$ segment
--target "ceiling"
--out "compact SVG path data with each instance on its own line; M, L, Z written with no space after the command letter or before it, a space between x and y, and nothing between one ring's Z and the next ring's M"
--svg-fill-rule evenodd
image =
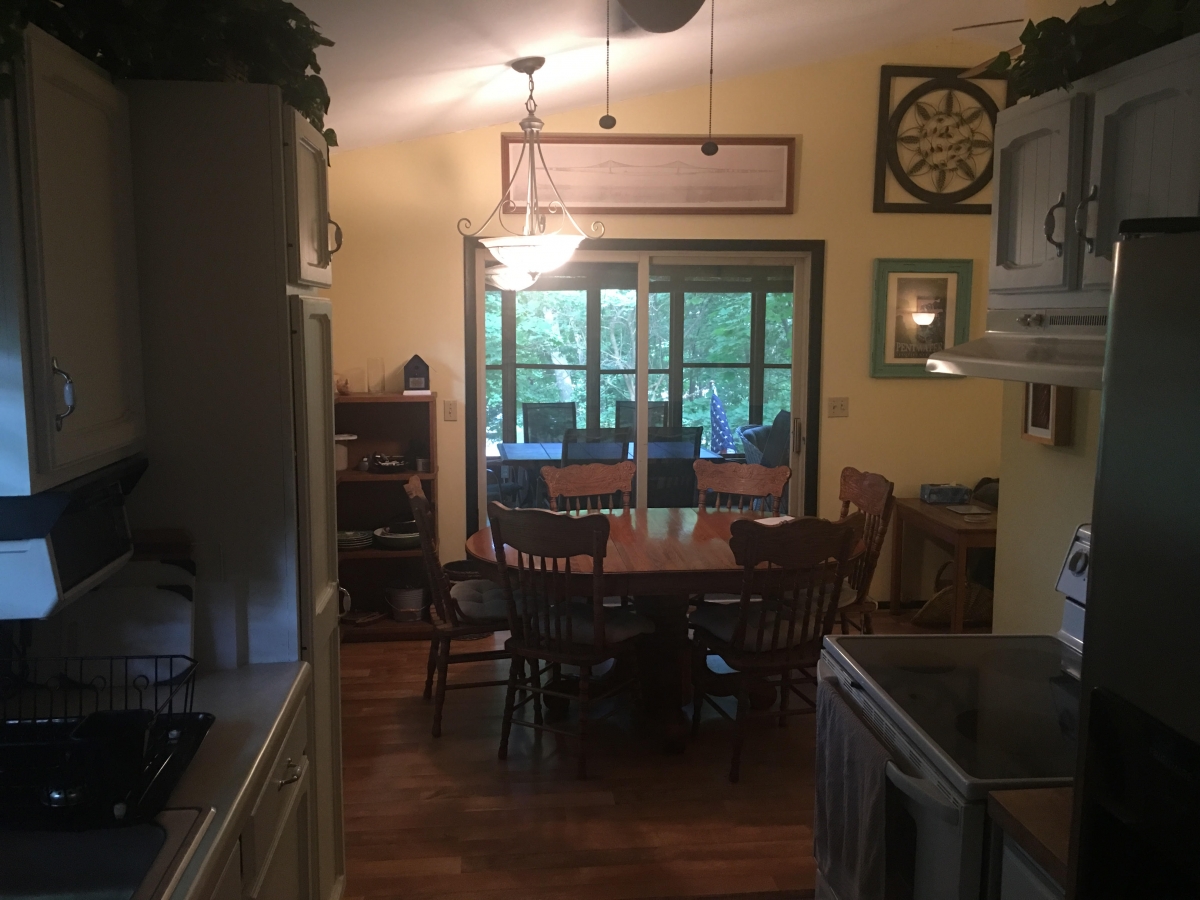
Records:
M333 101L326 124L336 129L341 148L354 148L514 121L523 114L524 77L507 69L506 62L522 55L545 55L547 64L537 75L539 114L558 112L604 102L605 0L296 0L336 46L318 51L323 74ZM715 78L719 81L750 73L782 68L950 33L956 27L1023 17L1025 0L720 0L716 9ZM702 84L708 77L709 5L678 32L657 35L634 30L612 37L612 91L613 101ZM998 46L1015 45L1020 24L975 28L960 35Z

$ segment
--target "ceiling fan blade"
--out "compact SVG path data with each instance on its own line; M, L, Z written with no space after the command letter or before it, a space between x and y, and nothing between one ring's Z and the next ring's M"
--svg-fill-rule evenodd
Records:
M705 0L619 0L620 5L636 25L649 32L656 33L665 33L679 30L692 19L704 4Z

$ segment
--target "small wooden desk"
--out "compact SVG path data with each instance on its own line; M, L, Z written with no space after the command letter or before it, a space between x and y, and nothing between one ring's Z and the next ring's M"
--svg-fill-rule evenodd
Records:
M964 611L967 581L967 551L972 548L994 548L996 543L996 513L992 511L987 522L973 523L964 521L964 516L949 511L944 506L928 504L917 498L897 498L895 502L895 519L892 531L893 539L890 603L892 614L900 612L902 597L903 532L905 523L949 546L954 553L955 575L955 599L951 620L951 632L961 634L964 624Z

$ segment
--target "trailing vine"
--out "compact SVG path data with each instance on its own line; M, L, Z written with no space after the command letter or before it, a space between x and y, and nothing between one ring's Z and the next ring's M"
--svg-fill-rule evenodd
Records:
M25 26L34 24L117 77L136 79L251 82L278 85L285 101L303 114L334 145L337 136L323 125L330 101L316 56L316 48L333 44L299 8L285 0L0 0L0 96L11 97L14 85L10 65L21 58Z
M1021 35L1022 54L1014 60L1008 53L1001 53L988 71L995 74L1008 74L1015 96L1035 96L1061 88L1069 88L1074 81L1200 31L1200 0L1115 0L1079 9L1069 20L1053 17L1037 23L1029 22Z

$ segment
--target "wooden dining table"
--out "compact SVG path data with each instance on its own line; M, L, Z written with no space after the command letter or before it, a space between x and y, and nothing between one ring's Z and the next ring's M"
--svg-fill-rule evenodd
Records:
M632 596L636 611L654 621L656 631L644 639L637 655L645 697L653 721L660 725L669 751L682 751L689 723L682 710L690 681L687 612L690 597L703 593L741 593L743 571L736 563L729 545L731 523L740 518L759 518L762 513L702 511L691 508L649 508L609 513L610 531L607 554L603 562L603 591L606 596ZM488 575L497 576L491 529L485 527L467 538L466 552ZM590 593L591 561L587 556L571 560L571 569L580 580L580 594ZM507 547L508 563L516 565L516 551Z

